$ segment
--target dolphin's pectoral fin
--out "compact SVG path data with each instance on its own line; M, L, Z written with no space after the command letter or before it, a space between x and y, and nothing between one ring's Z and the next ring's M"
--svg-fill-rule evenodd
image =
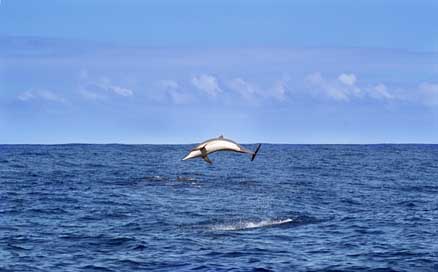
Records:
M201 157L207 162L207 163L212 164L212 162L208 157L207 155Z
M207 143L203 144L203 145L196 148L192 149L193 151L196 150L200 150L202 152L203 149L205 149L205 146L208 144Z
M207 154L208 155L207 151L205 147L205 146L200 149L202 156L203 159L210 164L212 164L212 161L208 158Z

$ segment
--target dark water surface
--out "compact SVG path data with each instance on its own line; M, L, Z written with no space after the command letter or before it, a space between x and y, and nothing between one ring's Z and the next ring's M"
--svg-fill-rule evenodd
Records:
M50 146L28 145L0 145L0 271L130 271L137 270L185 271L189 270L234 271L438 271L438 145L269 145L265 144L254 162L250 162L250 156L231 153L217 153L210 156L214 163L212 167L201 160L179 161L192 146L186 145L59 145Z

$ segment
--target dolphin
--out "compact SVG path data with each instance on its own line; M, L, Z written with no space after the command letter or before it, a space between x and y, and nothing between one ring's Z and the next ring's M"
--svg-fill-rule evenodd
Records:
M210 164L213 162L208 158L208 154L218 151L231 151L241 153L246 153L252 155L251 160L252 162L254 160L262 144L259 144L254 152L244 148L235 142L229 139L224 138L222 135L217 138L210 139L203 142L198 145L191 150L182 160L186 160L199 157L203 158L207 162Z

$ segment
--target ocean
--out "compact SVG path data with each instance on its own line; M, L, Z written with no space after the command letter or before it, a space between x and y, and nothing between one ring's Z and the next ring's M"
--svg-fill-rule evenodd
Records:
M201 159L180 161L193 145L102 145L73 144L69 145L0 145L0 271L269 271L438 271L438 145L263 145L253 163L248 155L226 152L218 152L209 156L214 163L210 166ZM251 150L256 145L245 145Z

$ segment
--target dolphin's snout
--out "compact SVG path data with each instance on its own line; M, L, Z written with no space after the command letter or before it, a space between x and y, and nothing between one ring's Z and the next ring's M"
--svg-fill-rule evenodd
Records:
M182 160L184 161L189 159L193 157L192 154L193 153L190 153L186 155Z
M193 150L187 154L182 160L186 160L194 158L201 156L201 152L198 150Z

